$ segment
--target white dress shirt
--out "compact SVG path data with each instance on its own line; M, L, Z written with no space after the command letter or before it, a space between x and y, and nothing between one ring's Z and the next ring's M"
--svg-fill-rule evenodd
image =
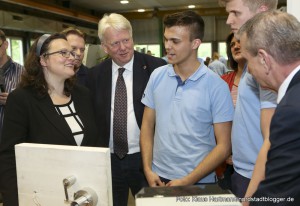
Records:
M137 123L134 110L133 99L133 61L134 57L130 61L121 68L125 68L123 75L124 80L126 85L127 95L127 133L129 154L140 152L139 139L140 134L140 130ZM111 116L110 133L110 137L109 146L112 154L113 152L114 154L113 145L113 126L114 106L115 92L117 77L118 79L118 69L122 67L118 65L113 61L112 62L112 84L111 107Z
M278 96L277 101L278 105L286 93L288 87L293 78L300 69L300 65L294 69L283 82L280 86L278 92Z

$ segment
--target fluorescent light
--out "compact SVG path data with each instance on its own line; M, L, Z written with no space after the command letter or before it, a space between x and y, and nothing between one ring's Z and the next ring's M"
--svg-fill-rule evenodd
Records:
M138 12L145 12L145 9L138 9Z
M188 8L193 9L191 8L195 8L195 5L189 5Z
M121 0L120 3L123 4L128 4L130 2L127 0Z

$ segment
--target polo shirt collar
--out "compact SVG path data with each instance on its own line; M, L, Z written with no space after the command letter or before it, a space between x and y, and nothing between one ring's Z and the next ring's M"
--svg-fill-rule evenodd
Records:
M200 63L200 66L198 68L187 80L196 81L208 72L208 70L207 65L206 67L202 59L199 59ZM168 64L168 74L170 77L174 77L178 76L175 72L174 67L170 64Z

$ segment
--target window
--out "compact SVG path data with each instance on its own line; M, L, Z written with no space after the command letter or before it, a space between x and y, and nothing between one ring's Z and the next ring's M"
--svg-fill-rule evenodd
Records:
M221 56L225 58L226 59L228 59L226 51L226 42L219 42L218 45L218 52L220 55Z
M8 55L16 62L22 65L24 65L23 52L23 47L22 40L21 38L17 38L9 37L11 38L7 38L7 40L9 44L9 46L7 50Z
M134 48L136 51L143 53L147 53L148 50L150 50L152 54L152 56L159 57L159 58L161 57L160 52L160 45L158 44L153 44L149 45L135 45Z
M35 40L36 39L31 39L30 42L30 47L34 44Z
M207 57L211 57L212 53L212 43L208 42L209 43L201 43L200 47L198 49L198 57L203 59L204 61L206 58Z

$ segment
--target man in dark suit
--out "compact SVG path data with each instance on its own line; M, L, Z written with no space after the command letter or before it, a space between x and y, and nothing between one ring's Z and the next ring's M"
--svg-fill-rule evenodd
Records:
M104 147L110 147L111 151L112 180L113 190L113 198L114 206L127 206L129 187L134 196L141 188L147 185L142 169L139 141L140 131L144 108L141 99L151 73L156 68L166 64L164 60L145 54L134 51L134 45L132 37L132 28L130 22L120 14L114 14L106 15L99 21L99 37L104 51L111 57L93 68L89 71L88 86L92 93L96 115L96 119L100 135L100 145ZM119 110L117 103L121 94L123 103L125 101L125 110ZM120 92L118 82L123 82L123 90L125 86L125 91ZM120 141L124 150L120 150ZM123 124L121 130L118 124ZM126 100L124 100L124 92Z
M78 69L76 73L76 75L77 83L78 83L85 86L87 82L88 71L88 67L87 67L82 63L84 56L85 49L86 35L81 30L71 27L68 28L62 31L63 34L65 34L69 44L70 44L73 50L77 55L75 61L76 66Z
M260 155L264 156L265 164L261 166L265 169L265 173L261 175L262 179L256 191L250 200L250 205L289 205L300 205L300 158L299 154L300 148L300 98L299 96L300 90L300 23L293 15L277 11L262 13L257 15L242 26L238 33L238 38L240 38L242 55L248 60L249 69L252 75L255 77L262 87L271 89L278 92L278 105L271 122L269 145L269 150L262 151Z

